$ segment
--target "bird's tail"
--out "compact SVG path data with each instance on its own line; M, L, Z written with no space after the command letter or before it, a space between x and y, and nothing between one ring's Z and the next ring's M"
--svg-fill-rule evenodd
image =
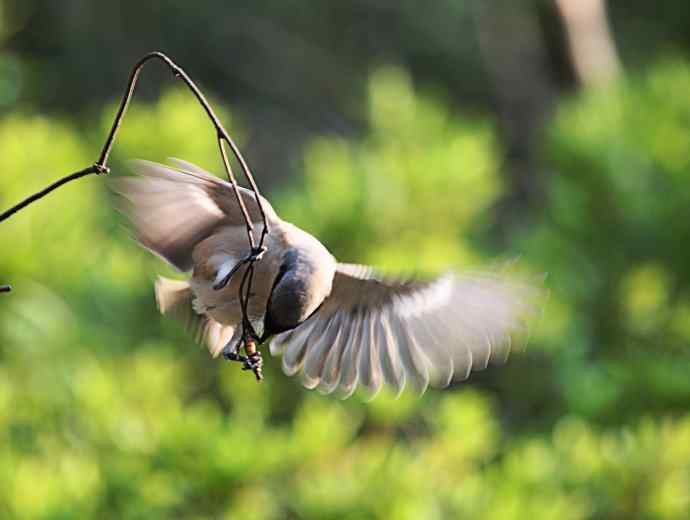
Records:
M200 343L205 342L214 358L232 338L235 328L231 326L224 326L205 315L196 313L193 306L194 294L188 282L159 277L155 286L156 302L161 313L181 322L194 336L196 341Z
M189 313L192 309L193 292L188 282L159 277L155 285L155 292L157 304L160 311L163 315L168 315L177 319L186 318Z

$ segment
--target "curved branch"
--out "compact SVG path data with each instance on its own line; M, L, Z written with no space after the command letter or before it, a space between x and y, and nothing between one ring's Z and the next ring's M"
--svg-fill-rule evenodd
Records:
M164 53L156 51L144 55L133 67L123 96L111 128L98 159L94 164L60 179L0 214L0 223L22 209L56 189L62 185L90 174L109 174L107 163L126 112L134 93L141 70L148 61L156 59L161 61L170 68L176 78L180 79L186 84L206 113L213 125L218 143L223 164L245 220L249 245L252 253L262 249L265 237L269 231L268 222L259 191L250 169L236 144L229 135L203 94L183 69ZM244 200L240 195L237 182L232 172L225 147L224 142L228 144L240 165L253 193L262 218L263 228L257 249L253 232L253 227ZM240 298L243 316L242 323L243 330L242 339L247 350L249 346L251 326L247 313L247 305L250 297L253 277L253 264L260 259L262 255L251 255L247 271L250 275L246 281L246 272L240 287ZM10 285L1 285L0 293L11 291Z
M250 186L263 219L263 230L261 238L261 245L268 230L268 224L258 188L251 172L239 149L227 132L203 94L182 68L177 65L174 61L162 52L154 51L143 56L134 66L130 74L127 86L111 128L98 159L95 164L77 172L67 175L0 214L0 223L25 207L46 195L64 184L90 174L107 174L109 170L107 163L117 135L136 87L139 75L145 64L150 60L157 59L169 67L175 76L183 81L191 91L205 111L214 126L218 139L227 142L237 159ZM221 149L229 179L236 191L237 184L229 169L224 150L221 145ZM238 201L244 215L248 214L242 197L238 197ZM251 222L248 222L248 233L251 234ZM252 236L249 240L253 247L254 241Z

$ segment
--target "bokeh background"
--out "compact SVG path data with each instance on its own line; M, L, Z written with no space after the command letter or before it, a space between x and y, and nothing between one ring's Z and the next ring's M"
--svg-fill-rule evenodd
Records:
M227 1L187 2L3 0L0 4L0 210L63 175L96 161L132 64L147 51L161 49L177 60L210 96L279 213L320 237L341 260L373 263L385 269L434 273L446 267L473 268L518 258L521 269L547 274L551 297L527 350L443 392L341 401L311 392L280 373L279 360L269 359L262 385L235 366L212 360L175 324L161 318L155 308L151 281L171 270L136 246L113 209L104 179L95 176L70 184L0 225L0 283L13 283L14 293L0 295L0 518L87 518L502 519L686 519L690 510L690 4L685 0L525 0ZM113 175L125 174L125 159L181 157L220 172L213 131L193 98L157 63L147 68L114 150Z

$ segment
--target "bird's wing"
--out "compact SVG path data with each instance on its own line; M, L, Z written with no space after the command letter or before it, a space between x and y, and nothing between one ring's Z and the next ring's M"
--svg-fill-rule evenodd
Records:
M331 294L316 313L294 330L276 336L271 345L272 354L283 354L283 370L290 376L301 371L304 385L329 394L337 389L347 398L359 383L372 395L376 394L384 382L400 393L407 382L421 393L430 385L444 388L452 381L465 379L471 371L485 368L489 361L504 361L511 348L525 342L527 320L538 312L542 289L525 282L495 273L457 275L450 273L429 281L383 279L368 267L349 264L338 264Z
M133 224L139 241L142 245L163 258L183 272L192 269L192 253L194 246L207 237L220 226L244 226L245 222L234 192L230 184L185 161L171 160L176 164L176 168L148 161L132 161L136 176L121 177L112 182L113 189L125 198L125 202L122 206ZM248 211L251 221L255 223L261 222L261 214L252 191L240 187L239 191ZM278 218L270 204L262 196L261 202L269 222L276 222Z

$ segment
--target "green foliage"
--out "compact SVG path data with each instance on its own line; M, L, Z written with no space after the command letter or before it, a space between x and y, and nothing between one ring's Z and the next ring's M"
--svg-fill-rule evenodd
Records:
M531 230L521 246L534 252L551 275L555 300L566 317L560 330L552 330L549 341L568 344L559 361L564 396L576 411L604 422L621 422L645 412L685 412L690 398L689 314L690 282L687 266L690 261L690 250L683 240L690 231L690 192L686 189L690 176L690 162L685 149L690 141L690 102L675 94L690 86L690 68L685 63L673 62L657 66L641 77L632 78L606 90L587 93L563 105L551 128L544 149L553 174L548 205L537 229Z
M466 233L473 223L498 197L501 190L496 161L496 142L487 122L467 122L453 117L443 105L433 100L415 95L409 77L398 68L379 69L371 78L369 89L369 112L370 130L366 138L356 141L333 138L319 138L306 150L304 183L293 189L281 204L285 217L324 239L337 257L350 261L369 262L396 270L439 269L454 264L471 265L477 261L476 254L467 240Z
M262 385L236 367L210 360L179 328L157 316L150 283L155 273L170 270L135 245L119 224L102 178L92 177L70 185L2 224L1 282L13 282L16 292L0 297L0 514L4 518L462 518L513 519L686 518L690 502L690 428L688 248L683 239L688 230L687 160L682 152L690 137L690 103L672 93L690 88L690 67L671 63L603 92L586 94L562 106L544 142L545 159L553 173L542 219L518 238L516 248L535 270L548 270L553 296L531 352L445 392L430 392L420 399L405 392L398 400L385 393L369 404L358 396L343 402L307 391L281 374L276 360L269 360ZM490 121L461 119L440 102L417 93L401 69L380 69L369 83L369 131L359 139L319 138L306 149L302 184L271 197L278 212L318 235L344 260L368 261L394 269L436 270L445 265L477 265L487 260L471 237L484 234L491 208L504 191L498 172L500 151ZM19 114L0 121L0 191L3 207L60 175L92 163L98 144L113 110L111 106L88 141L69 123ZM181 156L211 168L218 164L212 131L189 97L173 90L150 107L133 106L116 149L115 174L122 173L122 158Z

